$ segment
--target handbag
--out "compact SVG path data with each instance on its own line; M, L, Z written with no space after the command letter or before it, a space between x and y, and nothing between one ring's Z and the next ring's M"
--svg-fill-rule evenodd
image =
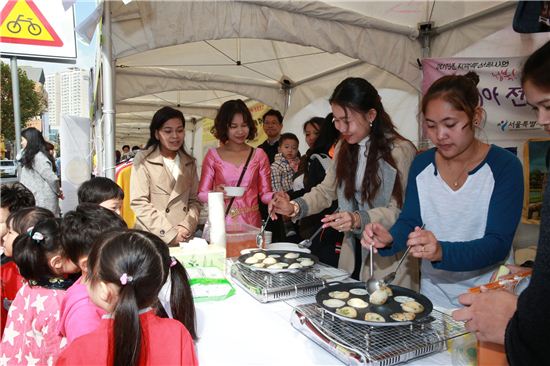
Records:
M249 163L255 149L251 147L251 150L248 156L240 176L236 185L238 187L241 183L248 166ZM225 214L226 218L230 210L232 205L236 197L232 197L226 209Z

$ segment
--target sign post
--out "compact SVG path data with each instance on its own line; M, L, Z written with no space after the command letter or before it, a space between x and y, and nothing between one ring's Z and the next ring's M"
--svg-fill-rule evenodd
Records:
M62 0L0 0L0 43L2 57L10 57L11 61L10 65L11 69L15 132L15 142L16 156L19 156L21 136L20 102L17 58L37 61L71 63L76 63L76 44L74 32L74 16L73 7L65 11Z
M76 44L74 32L74 16L73 7L65 11L62 0L0 0L0 42L2 49L2 56L15 56L20 59L27 59L37 61L76 63Z

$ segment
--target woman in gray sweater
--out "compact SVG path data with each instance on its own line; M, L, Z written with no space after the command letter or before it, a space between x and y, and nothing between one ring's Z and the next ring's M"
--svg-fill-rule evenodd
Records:
M56 166L52 156L48 153L46 142L40 132L35 128L30 127L22 131L22 137L21 142L23 149L20 161L22 168L21 173L20 182L32 192L36 201L36 206L43 207L52 211L56 216L60 216L59 198L62 198L59 179L56 173Z

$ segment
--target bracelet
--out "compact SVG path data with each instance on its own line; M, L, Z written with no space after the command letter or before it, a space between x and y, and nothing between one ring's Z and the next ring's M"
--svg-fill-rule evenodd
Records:
M293 218L297 216L300 210L300 209L299 205L295 202L294 201L290 201L290 203L293 207L293 212L288 216L291 218Z
M352 214L352 230L360 228L361 218L359 212L360 211L354 211Z

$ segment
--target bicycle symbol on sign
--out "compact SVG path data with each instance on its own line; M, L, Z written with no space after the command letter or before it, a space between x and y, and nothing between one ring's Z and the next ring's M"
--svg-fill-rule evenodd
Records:
M34 23L32 22L32 18L23 19L23 14L19 14L16 20L8 22L7 24L7 28L10 32L15 34L20 32L22 28L21 23L25 22L28 23L27 30L28 30L30 34L37 36L38 35L42 32L42 29L39 24Z

